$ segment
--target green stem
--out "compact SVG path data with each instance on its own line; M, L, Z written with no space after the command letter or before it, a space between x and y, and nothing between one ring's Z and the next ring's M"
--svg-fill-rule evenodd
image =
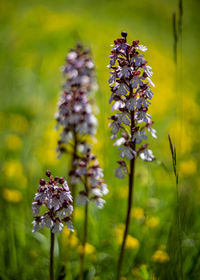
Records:
M179 273L178 273L180 277L181 280L183 280L183 267L182 262L183 264L182 249L182 231L180 215L180 202L179 193L178 178L176 174L176 190L177 206L178 223L178 234L179 250Z

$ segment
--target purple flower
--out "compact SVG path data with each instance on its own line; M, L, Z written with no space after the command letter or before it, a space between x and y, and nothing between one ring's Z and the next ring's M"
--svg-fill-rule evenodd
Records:
M151 116L148 112L151 100L153 96L151 89L154 85L151 79L152 73L151 67L147 65L144 55L139 52L145 52L148 48L140 44L138 40L134 41L129 45L126 39L127 35L127 32L122 32L122 38L116 39L113 46L112 46L110 58L111 58L109 66L111 75L109 79L109 84L111 91L111 95L109 103L112 103L112 110L117 112L110 118L111 120L109 125L111 129L111 140L116 138L114 145L119 146L118 148L121 158L131 160L136 157L148 161L152 161L154 157L151 150L147 149L147 145L143 144L143 141L147 140L147 131L156 139L156 130L152 128ZM121 161L114 174L119 178L123 178L128 173L126 166ZM139 144L143 145L138 147Z
M92 111L91 101L89 99L89 93L95 90L97 87L94 74L94 64L90 56L88 49L84 49L82 45L78 44L77 47L69 52L66 59L66 65L62 67L62 71L66 80L63 86L63 92L60 98L58 105L58 111L55 116L57 121L57 128L62 127L62 130L60 134L60 138L58 142L58 146L57 150L60 155L68 150L68 144L76 145L73 143L78 141L82 137L88 135L94 136L96 132L97 120Z
M43 179L40 179L40 184L38 188L38 192L35 195L34 200L32 204L32 210L34 215L33 228L33 232L37 232L40 228L45 227L49 228L54 233L61 232L64 226L64 223L70 221L71 219L70 215L72 214L73 208L72 204L73 200L67 183L63 177L53 177L50 172L45 172L49 178L48 182ZM42 215L39 215L41 206L42 207L46 208L46 212ZM72 227L70 223L70 230L72 230ZM67 224L68 227L68 223Z
M83 154L80 154L78 160L77 158L76 167L77 167L75 171L72 175L79 178L80 182L82 182L84 186L84 189L80 191L78 196L77 199L77 203L78 205L82 205L84 206L91 201L95 201L98 208L103 208L105 202L106 201L102 199L102 196L106 195L108 193L108 189L106 184L104 182L103 178L104 176L103 171L100 167L95 155L92 154L89 145L87 145L87 152Z

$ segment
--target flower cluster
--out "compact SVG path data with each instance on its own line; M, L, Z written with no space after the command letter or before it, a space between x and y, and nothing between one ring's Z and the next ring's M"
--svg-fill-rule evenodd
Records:
M107 66L111 69L109 83L111 90L111 95L109 103L113 102L112 111L119 111L110 117L111 121L110 125L112 134L111 139L116 139L119 133L121 134L114 144L117 146L120 151L120 155L123 159L127 158L129 161L139 156L142 160L151 161L155 158L154 157L151 150L147 149L148 145L144 144L136 148L136 144L138 145L142 143L142 141L147 139L146 131L150 132L153 137L156 138L156 131L152 127L153 123L150 115L147 113L153 94L150 87L154 85L151 79L152 73L150 65L148 66L143 54L140 54L140 51L144 52L148 49L144 46L139 44L139 40L133 41L130 46L126 41L127 33L122 31L122 38L116 39L112 48L110 58L110 64ZM117 169L116 170L116 176L122 179L127 172L126 164L125 161L121 160Z
M76 159L74 163L77 166L70 173L71 181L75 183L83 183L85 189L79 193L79 195L77 198L77 205L86 205L90 201L95 201L98 208L103 208L105 201L102 196L107 194L108 192L107 186L104 182L103 178L104 176L103 171L100 167L95 155L92 154L90 146L82 142L79 146L79 150L81 151L82 155Z
M77 86L84 90L88 93L96 87L96 84L94 74L94 64L92 60L91 59L89 49L84 49L82 45L81 44L77 44L76 48L71 50L68 54L66 58L66 65L61 68L61 69L67 80L66 81L63 85L63 90L68 90L72 88L70 87Z
M34 215L33 228L33 232L37 232L40 228L45 227L49 228L53 232L51 233L61 232L64 226L64 222L71 231L74 231L72 224L70 215L72 214L73 210L72 202L73 202L71 194L67 183L63 177L55 177L55 179L47 169L46 174L49 178L48 182L43 179L40 179L40 184L38 188L38 192L35 195L34 200L32 204L32 211ZM45 214L40 215L40 210L41 206L47 207L47 211L43 213Z
M57 124L63 127L58 144L58 151L61 153L66 151L63 145L69 143L73 138L77 138L77 135L94 135L96 132L97 120L93 114L92 109L91 103L88 99L88 94L94 89L96 85L94 75L94 64L91 59L89 55L89 51L78 44L76 49L71 50L67 56L66 61L66 65L62 69L63 74L65 75L66 79L65 83L63 85L63 93L61 97L58 105L59 107L58 112L56 115Z

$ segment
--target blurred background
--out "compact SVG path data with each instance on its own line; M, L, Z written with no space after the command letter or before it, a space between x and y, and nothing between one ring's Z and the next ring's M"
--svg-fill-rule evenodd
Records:
M200 135L199 124L200 117L199 80L199 0L184 0L182 18L178 1L171 0L165 1L152 0L134 1L103 0L99 1L85 0L70 1L64 0L25 1L1 0L0 5L0 139L1 146L0 155L0 219L1 223L0 240L0 279L18 279L23 280L48 279L49 251L49 232L45 230L32 234L32 220L31 203L38 186L38 182L48 167L54 175L66 176L69 165L69 157L65 156L58 160L56 153L58 134L55 130L55 114L63 80L59 67L64 65L66 53L80 41L90 49L96 66L97 78L99 88L95 96L96 105L99 107L97 141L92 144L105 173L105 179L110 192L105 198L107 202L104 209L99 211L91 205L89 217L89 235L86 250L87 256L85 279L114 279L119 246L121 242L126 210L128 188L126 179L120 180L114 177L114 169L119 156L117 149L113 147L108 126L108 118L111 114L111 107L108 103L110 93L108 84L109 70L106 66L109 62L110 46L123 30L128 31L128 41L137 40L148 48L145 56L154 73L152 79L156 86L150 111L157 130L158 139L148 140L156 158L154 163L137 162L136 169L135 189L131 225L127 243L122 280L127 279L181 279L179 272L177 213L176 189L168 140L168 132L177 148L179 183L179 209L181 225L183 279L200 279L200 225L199 212L200 208L199 139ZM79 254L84 210L80 207L76 210L75 233L69 245L67 240L70 233L66 230L56 238L56 279L77 279L79 268ZM179 33L177 45L177 64L174 58L175 41L172 14L176 12L176 23L177 33L182 25L182 39Z

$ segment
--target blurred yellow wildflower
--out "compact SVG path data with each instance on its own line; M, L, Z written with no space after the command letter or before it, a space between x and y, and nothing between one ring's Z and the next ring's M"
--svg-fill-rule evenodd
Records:
M21 192L17 190L5 189L3 191L3 195L4 199L10 202L16 203L21 201L22 200L22 196Z
M168 252L163 251L165 250L160 250L160 249L156 251L152 257L152 260L153 262L162 263L168 262L170 259L167 253Z
M84 209L81 207L76 207L74 210L74 215L76 220L82 220L84 215Z
M122 224L118 224L115 229L117 235L123 235L123 232L125 228L125 225L121 223Z
M95 247L88 243L86 243L85 248L85 254L88 255L93 254L95 251ZM82 254L83 254L83 246L81 245L79 245L78 250L79 253Z
M145 220L147 221L145 222L147 227L151 228L155 228L159 225L160 221L159 217L149 217Z
M144 217L144 212L143 208L139 207L134 207L136 208L133 208L131 216L133 217L131 218L134 218L138 220L142 220Z
M139 246L139 241L135 238L130 235L128 235L126 241L126 248L131 249L137 249Z
M126 241L126 248L131 249L137 249L139 246L139 241L135 238L130 235L128 235ZM119 244L123 243L122 242L124 232L124 228L125 228L124 224L119 224L115 230L116 234L117 242Z
M22 142L20 138L17 135L13 134L9 134L8 136L7 134L5 141L5 145L8 150L15 151L21 150L22 146Z
M127 280L127 278L125 277L121 277L120 280Z
M191 159L191 160L184 161L180 163L180 173L184 175L192 175L196 173L197 169L197 164L195 160Z
M4 172L7 177L14 177L18 174L22 174L22 169L23 171L22 165L19 161L15 160L11 160L4 162L4 163L2 167L3 172Z
M9 119L9 127L14 131L22 133L26 133L27 132L29 128L29 124L27 120L23 115L17 114L10 114Z
M73 248L77 246L78 244L78 239L76 235L76 232L71 233L71 232L68 228L64 227L62 236L63 244L66 244L64 245L69 246Z
M18 183L19 187L23 187L23 188L27 186L27 179L24 174L23 172L23 168L22 164L19 161L15 160L8 160L10 161L5 161L2 166L2 170L5 176L10 179L16 179L20 182Z

